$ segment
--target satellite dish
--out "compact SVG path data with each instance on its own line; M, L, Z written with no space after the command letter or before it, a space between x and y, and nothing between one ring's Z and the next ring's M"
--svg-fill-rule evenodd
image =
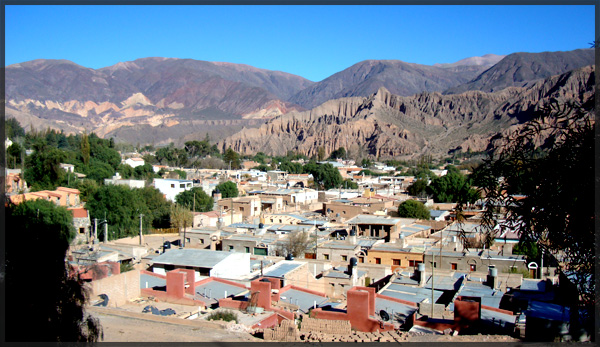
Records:
M390 316L389 315L385 310L381 310L379 314L382 320L384 321L388 321L390 320Z

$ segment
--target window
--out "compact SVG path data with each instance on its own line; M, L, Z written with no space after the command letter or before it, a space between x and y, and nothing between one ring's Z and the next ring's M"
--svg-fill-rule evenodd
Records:
M360 263L364 263L364 257L359 257L359 261Z
M200 239L198 240L200 244L204 244L204 239Z
M229 245L229 250L231 250L229 251L234 250L234 246L233 245Z
M397 266L401 265L400 259L393 259L393 265L399 265Z
M240 212L243 212L244 211L244 207L239 207Z
M180 188L185 188L185 184L180 184Z
M342 261L347 261L347 256L346 255L342 255L342 257L341 255Z
M476 271L476 264L470 264L470 271Z
M381 258L375 258L375 263L377 264L381 264Z
M329 260L329 254L323 254L325 260Z
M85 228L79 228L79 232L80 234L84 234L85 232Z
M250 248L249 247L245 247L245 253L250 253Z
M457 270L457 263L451 263L451 269L453 270Z
M433 262L433 267L436 268L437 268L437 262Z
M171 188L175 188L175 184L171 184L171 186L170 184Z
M411 267L415 267L417 263L415 260L409 260L409 266Z

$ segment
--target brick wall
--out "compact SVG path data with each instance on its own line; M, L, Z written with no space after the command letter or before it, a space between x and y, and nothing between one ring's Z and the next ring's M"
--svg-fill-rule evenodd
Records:
M327 334L350 334L352 333L350 322L347 320L331 320L311 318L304 316L302 320L300 331L309 333L311 332L315 332Z
M278 341L291 342L300 341L300 334L293 320L285 320L281 322L281 325L273 329L264 329L264 341Z
M125 304L129 300L140 297L140 272L137 270L133 270L127 272L112 276L99 280L91 282L92 294L93 296L101 294L105 294L109 296L109 301L108 305L111 307L117 307Z

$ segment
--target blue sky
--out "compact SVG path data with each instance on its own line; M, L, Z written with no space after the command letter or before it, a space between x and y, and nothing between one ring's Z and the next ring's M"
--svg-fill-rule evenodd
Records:
M518 52L564 51L589 47L595 36L594 5L476 6L471 5L429 6L385 5L377 6L355 5L323 6L98 6L72 6L6 5L5 10L5 65L37 59L67 59L83 66L96 69L125 61L154 56L241 63L265 69L282 71L299 75L313 81L319 81L365 59L394 59L421 64L450 63L465 58L490 53L503 55Z

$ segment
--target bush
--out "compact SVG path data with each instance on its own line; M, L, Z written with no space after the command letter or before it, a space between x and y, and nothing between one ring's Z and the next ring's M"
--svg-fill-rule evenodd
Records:
M238 318L237 314L229 310L224 310L226 311L220 311L211 313L206 319L209 320L217 320L230 321L234 321L238 324Z

